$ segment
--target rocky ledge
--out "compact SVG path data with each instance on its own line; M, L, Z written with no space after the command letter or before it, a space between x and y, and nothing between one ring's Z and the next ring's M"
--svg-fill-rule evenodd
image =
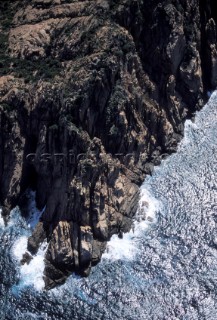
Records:
M44 210L40 220L28 242L28 251L34 256L43 240L48 242L44 271L45 287L49 289L63 282L73 271L87 277L92 266L98 263L111 235L129 231L137 206L140 186L146 175L151 173L153 166L159 164L162 158L174 151L183 134L183 122L203 106L206 99L206 91L216 88L217 76L216 22L217 13L214 9L214 1L198 0L91 0L87 1L65 0L40 0L4 1L0 3L0 199L6 221L11 208L19 204L25 216L26 189L30 188L36 191L37 208ZM26 253L21 263L27 262L31 257Z

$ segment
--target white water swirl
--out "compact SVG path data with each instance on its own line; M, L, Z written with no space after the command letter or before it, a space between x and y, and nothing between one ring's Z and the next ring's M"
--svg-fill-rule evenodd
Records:
M28 234L29 229L25 222L16 214L16 224L4 228L0 219L1 260L0 265L0 319L16 320L21 319L42 319L115 320L217 320L217 168L217 95L215 91L210 98L209 102L201 111L197 113L194 122L188 120L185 125L185 136L179 147L177 152L162 162L160 166L156 168L152 176L148 177L141 188L141 196L140 205L144 212L140 212L134 229L122 239L114 237L109 244L101 263L96 266L88 278L82 278L71 276L63 286L47 292L35 290L33 283L22 283L23 279L16 262L10 259L15 243Z

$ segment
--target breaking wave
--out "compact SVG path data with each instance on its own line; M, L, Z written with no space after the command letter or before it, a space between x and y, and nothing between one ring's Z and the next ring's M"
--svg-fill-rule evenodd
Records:
M40 249L40 257L34 257L27 270L20 267L18 261L26 246L26 239L34 223L30 223L21 217L17 208L12 213L10 223L5 227L2 219L0 219L0 240L2 245L0 249L0 319L16 320L21 319L45 319L49 320L58 319L97 320L101 319L110 320L122 319L131 320L162 320L167 319L176 320L216 320L217 287L217 167L217 93L213 92L206 107L196 114L194 121L186 120L184 138L180 144L176 153L164 160L145 181L141 189L141 196L134 226L131 231L120 239L116 236L112 237L101 263L96 266L88 278L82 278L72 275L63 286L54 289L48 292L41 290L44 246Z

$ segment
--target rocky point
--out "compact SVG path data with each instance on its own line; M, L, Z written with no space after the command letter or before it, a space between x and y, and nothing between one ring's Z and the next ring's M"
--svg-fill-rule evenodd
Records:
M137 207L139 188L145 177L168 154L175 151L183 133L183 123L204 105L208 91L213 90L217 84L216 11L214 1L196 0L93 0L79 1L56 0L6 1L2 0L0 4L0 199L6 224L11 209L19 204L25 216L26 191L30 188L36 191L36 202L39 209L45 209L40 220L28 241L28 254L24 255L23 263L32 258L28 255L36 254L41 243L46 240L49 244L45 257L44 281L47 289L62 283L73 271L86 277L93 266L99 262L107 242L113 234L121 234L130 230Z

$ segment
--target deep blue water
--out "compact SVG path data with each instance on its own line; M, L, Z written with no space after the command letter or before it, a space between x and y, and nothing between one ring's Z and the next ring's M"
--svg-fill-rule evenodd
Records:
M160 166L156 168L152 176L146 179L141 189L141 196L140 205L146 213L146 221L141 220L141 216L138 212L135 231L125 235L123 240L114 237L111 241L101 263L94 268L89 278L79 278L72 275L64 285L48 292L43 291L42 271L43 267L43 246L29 267L20 268L18 262L19 258L25 250L26 239L30 232L31 225L40 213L35 210L33 196L31 202L33 206L29 209L37 216L26 222L20 217L18 209L13 210L10 224L5 228L0 218L0 319L43 319L114 320L118 319L137 320L148 320L203 319L217 320L217 133L217 93L213 93L207 105L196 115L194 123L188 120L185 125L185 136L180 145L177 153L164 160ZM148 222L150 216L153 222Z

